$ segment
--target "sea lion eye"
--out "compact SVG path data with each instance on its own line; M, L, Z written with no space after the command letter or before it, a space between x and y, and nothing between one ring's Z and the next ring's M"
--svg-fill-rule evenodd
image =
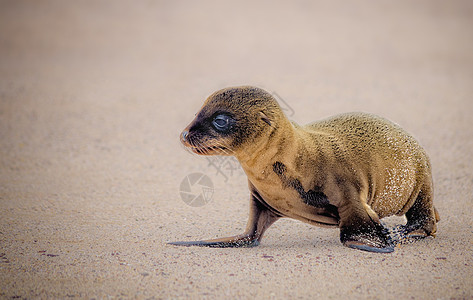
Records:
M230 122L230 117L226 115L220 114L222 115L218 115L213 119L212 123L215 128L220 131L224 131L228 129Z

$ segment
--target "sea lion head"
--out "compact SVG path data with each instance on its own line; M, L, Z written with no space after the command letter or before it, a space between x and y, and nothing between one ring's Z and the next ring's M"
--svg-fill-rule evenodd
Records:
M278 126L278 120L284 115L279 105L270 93L255 87L244 86L227 88L217 91L208 97L194 119L184 130L181 134L181 142L193 152L202 155L237 155L243 151L247 154L251 152L264 142Z

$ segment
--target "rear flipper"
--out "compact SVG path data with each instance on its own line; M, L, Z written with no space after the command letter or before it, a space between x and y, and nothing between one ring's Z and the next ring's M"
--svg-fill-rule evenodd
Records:
M388 230L380 223L378 215L366 204L362 201L347 201L338 208L338 210L340 217L340 240L345 246L356 249L365 251L383 253L389 253L394 251L394 244L390 238ZM350 189L347 190L346 199L354 199L360 196L355 188L353 188L350 195Z
M436 223L440 220L440 217L432 202L432 190L430 185L425 185L423 189L420 192L411 208L406 212L407 224L401 227L405 236L406 237L415 239L424 238L430 236L435 236L437 229Z
M394 251L394 246L395 246L388 233L388 231L383 225L373 222L369 223L366 223L356 227L346 227L341 229L341 234L340 238L342 243L346 246L352 248L365 251L381 253L389 253Z
M413 240L425 238L430 236L435 237L436 233L436 224L440 219L439 215L437 211L434 206L433 211L434 216L430 217L412 218L408 221L406 225L401 225L394 229L396 231L401 235L403 240L409 239Z
M172 245L187 246L202 246L219 248L234 247L251 247L258 246L266 229L274 223L281 216L270 210L269 210L254 187L250 183L250 188L252 192L250 199L250 214L246 230L243 234L235 236L224 238L199 241L185 241L173 242L167 243Z

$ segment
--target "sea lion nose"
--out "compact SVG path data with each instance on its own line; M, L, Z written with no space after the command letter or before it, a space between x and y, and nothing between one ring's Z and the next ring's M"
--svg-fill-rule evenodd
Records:
M182 142L186 142L188 134L189 134L188 130L184 130L181 134L181 140Z

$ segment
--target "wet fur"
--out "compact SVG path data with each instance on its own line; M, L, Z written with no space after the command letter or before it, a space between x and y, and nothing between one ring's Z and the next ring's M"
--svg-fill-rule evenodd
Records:
M218 91L207 99L196 117L181 135L181 141L192 152L203 155L234 155L239 161L248 177L250 192L250 217L246 231L241 235L221 239L191 242L177 242L172 244L220 247L253 246L258 244L265 230L280 217L289 217L316 225L340 227L340 241L348 247L375 252L391 252L394 248L385 229L380 222L381 218L393 215L406 215L408 223L402 228L407 235L422 237L435 235L439 215L433 206L433 185L429 158L417 141L397 125L380 117L363 113L344 114L303 126L292 123L286 118L275 99L264 90L252 87L235 87ZM224 133L212 127L212 121L218 113L230 116L231 123Z

